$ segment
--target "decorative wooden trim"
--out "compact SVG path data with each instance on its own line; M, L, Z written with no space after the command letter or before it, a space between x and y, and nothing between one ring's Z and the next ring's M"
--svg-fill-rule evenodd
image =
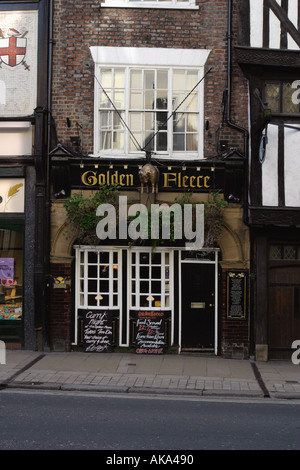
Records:
M272 50L264 48L254 48L242 46L235 46L235 53L237 61L242 67L257 66L263 66L290 67L295 69L300 67L300 56L299 52L295 51L283 50Z
M283 225L294 226L300 224L300 213L299 208L275 207L265 207L249 206L248 213L248 217L249 225L254 226L268 226L272 225L274 226Z

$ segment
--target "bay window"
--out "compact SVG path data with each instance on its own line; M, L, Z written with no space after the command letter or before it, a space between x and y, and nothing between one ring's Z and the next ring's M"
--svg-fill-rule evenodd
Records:
M203 158L203 83L204 67L209 51L203 50L194 50L93 47L91 51L96 64L95 101L95 127L94 156L119 158L131 156L142 157L147 150L153 152L156 158L193 159Z

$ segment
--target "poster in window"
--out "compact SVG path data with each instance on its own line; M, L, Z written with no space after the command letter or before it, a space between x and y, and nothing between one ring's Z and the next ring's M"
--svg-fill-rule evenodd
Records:
M13 285L14 281L14 258L0 258L0 281L2 286L9 286Z

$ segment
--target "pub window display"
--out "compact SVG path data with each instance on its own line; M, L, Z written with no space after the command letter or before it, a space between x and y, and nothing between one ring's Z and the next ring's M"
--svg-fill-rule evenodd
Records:
M23 233L12 230L0 229L0 321L8 320L10 321L22 319L23 293Z

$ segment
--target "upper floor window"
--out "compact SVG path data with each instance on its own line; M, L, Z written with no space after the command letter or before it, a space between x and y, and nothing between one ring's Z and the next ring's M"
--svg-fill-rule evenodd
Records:
M111 65L103 60L96 67L95 112L95 156L119 157L133 155L139 156L150 150L157 157L198 159L202 157L203 151L203 87L204 61L210 51L187 51L185 57L181 60L186 51L171 49L118 48L119 62L110 55ZM113 48L91 48L98 49L105 54ZM94 49L94 59L98 55Z
M165 8L192 9L196 9L200 8L196 4L196 0L105 0L102 4L103 7L116 7L139 8Z
M291 115L300 114L299 91L293 85L293 81L267 81L265 84L265 100L268 104L268 108L271 109L272 114L286 114Z

